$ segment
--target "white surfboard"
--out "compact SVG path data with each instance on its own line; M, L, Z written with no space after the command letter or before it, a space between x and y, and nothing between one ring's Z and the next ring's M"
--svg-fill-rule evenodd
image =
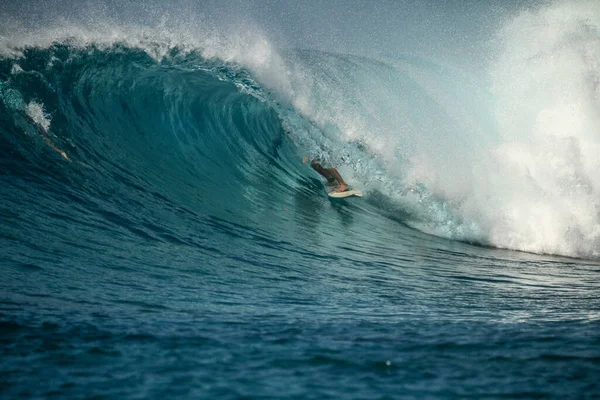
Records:
M351 189L343 192L328 192L329 197L334 198L344 198L352 196L362 197L363 195L364 194L360 191L355 189Z
M334 198L344 198L353 196L362 197L363 193L362 192L351 187L350 186L348 190L341 192L336 192L336 191L338 187L337 183L335 184L326 184L326 189L329 197Z

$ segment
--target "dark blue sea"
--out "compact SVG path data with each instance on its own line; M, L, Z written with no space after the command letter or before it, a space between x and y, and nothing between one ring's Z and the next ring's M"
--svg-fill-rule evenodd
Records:
M184 398L229 399L446 399L457 398L600 399L600 183L598 179L600 46L597 19L584 20L575 12L541 44L514 27L522 23L548 33L530 19L554 17L552 9L516 18L505 30L494 61L479 76L423 55L400 54L375 57L306 49L281 49L245 36L190 44L133 30L111 37L78 33L40 37L1 47L0 66L0 397L8 399L161 399ZM320 177L301 159L308 154L337 169L348 182L365 193L364 198L329 199Z

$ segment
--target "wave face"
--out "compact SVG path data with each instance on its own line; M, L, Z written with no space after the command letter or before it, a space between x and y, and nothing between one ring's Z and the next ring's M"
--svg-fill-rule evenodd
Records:
M3 98L9 114L22 115L32 123L71 148L75 163L108 170L99 160L121 164L136 177L142 176L157 190L178 198L189 206L221 214L223 200L262 203L265 207L282 202L312 175L297 162L306 154L316 155L340 169L355 184L373 193L374 205L420 231L445 238L501 248L585 258L598 258L600 245L599 183L597 179L598 120L595 88L599 43L595 14L588 9L561 4L534 13L524 13L506 24L496 37L494 55L486 75L472 75L416 56L379 59L312 51L277 52L263 37L177 44L172 37L148 37L145 31L129 28L113 39L87 33L84 41L71 36L58 42L40 40L19 57L4 60ZM205 193L192 195L185 185L203 188ZM236 195L236 189L253 191L255 197ZM232 215L254 206L239 203ZM524 40L532 31L544 41Z
M0 237L3 277L0 287L0 341L4 350L0 367L9 395L16 397L183 397L276 397L285 392L296 398L372 398L406 393L410 397L577 397L597 394L600 305L597 293L600 217L598 70L600 51L598 10L561 3L519 14L505 25L493 43L494 57L484 74L471 74L418 55L374 58L312 50L277 51L264 37L250 33L206 36L194 42L140 28L115 28L111 34L61 29L0 45ZM319 176L301 161L306 154L338 168L345 180L365 191L364 199L329 200Z
M390 125L398 121L377 121L370 108L390 111L403 106L408 110L403 123L420 126L446 117L445 111L404 70L428 68L432 74L440 73L435 65L416 59L382 62L351 56L305 51L284 54L279 65L258 63L245 67L236 62L204 57L199 51L189 51L177 46L158 52L161 43L74 44L68 40L43 47L28 47L20 56L4 59L2 92L4 123L3 134L6 169L41 179L44 184L35 193L70 191L81 205L95 204L101 217L143 240L162 241L166 235L180 243L178 223L155 226L151 216L175 205L198 218L217 218L251 227L269 237L287 238L293 246L302 246L311 234L290 228L314 220L330 226L335 218L330 212L314 213L325 204L323 187L315 173L300 161L304 155L320 158L324 164L337 166L346 178L370 191L369 200L351 206L374 214L364 231L383 217L414 226L429 221L430 208L442 203L423 188L406 185L404 168L422 143L410 144L408 135L395 137ZM72 211L73 196L55 199L52 209ZM9 192L16 204L23 198L22 187ZM410 101L397 98L397 93L413 90ZM420 108L410 105L419 98ZM431 145L432 138L418 139ZM52 217L43 224L55 225ZM71 217L75 223L88 220ZM430 111L421 110L426 103Z

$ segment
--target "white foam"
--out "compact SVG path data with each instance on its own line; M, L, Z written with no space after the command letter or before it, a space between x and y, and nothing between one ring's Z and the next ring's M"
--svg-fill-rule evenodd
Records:
M51 123L51 119L50 115L46 113L42 104L33 101L26 105L26 112L29 117L37 124L47 132L49 128Z
M11 70L11 74L17 74L23 71L23 70L19 65L15 63L12 67Z
M497 42L499 56L490 69L492 88L496 101L494 109L503 144L486 149L473 165L469 184L456 194L451 192L455 179L429 179L420 176L432 189L458 206L452 211L459 221L476 223L476 229L462 230L465 239L485 242L495 246L540 253L549 253L580 257L600 257L600 128L600 7L598 3L561 1L533 11L524 11L508 23L499 34Z
M172 18L165 16L158 25L151 26L117 23L104 19L88 18L89 22L61 20L52 22L47 26L36 29L26 29L17 25L11 28L13 33L10 37L0 36L0 54L11 56L20 56L25 47L48 47L55 43L68 43L72 46L83 48L92 45L99 48L107 48L117 44L122 44L132 48L139 48L158 61L168 57L171 51L176 48L181 54L196 52L206 58L217 58L226 62L234 62L249 69L266 85L282 94L291 92L287 81L287 71L277 50L258 27L241 23L234 27L221 27L217 29L202 21L194 20L192 16Z

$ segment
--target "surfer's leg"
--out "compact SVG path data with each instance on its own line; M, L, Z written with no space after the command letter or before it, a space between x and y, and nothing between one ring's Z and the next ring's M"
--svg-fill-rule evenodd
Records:
M331 176L337 180L339 184L339 186L336 191L339 192L343 192L347 190L348 190L348 186L343 179L339 173L336 168L328 168L327 170Z
M315 158L311 162L311 167L321 175L327 179L330 183L335 180L339 183L339 187L335 190L338 192L342 192L348 190L348 186L343 179L339 173L336 168L324 168Z
M330 181L336 178L330 173L328 169L326 169L319 163L318 163L316 159L313 159L310 164L312 168L322 176L326 178L329 182Z

